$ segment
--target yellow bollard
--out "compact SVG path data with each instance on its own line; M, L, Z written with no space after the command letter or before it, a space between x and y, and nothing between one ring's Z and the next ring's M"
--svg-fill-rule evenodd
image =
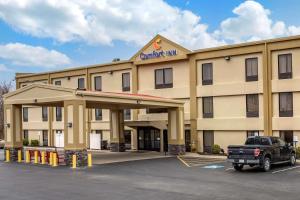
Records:
M18 162L21 163L22 161L22 151L20 150L18 150Z
M77 166L77 160L76 155L73 155L72 158L72 167L74 170Z
M34 164L38 164L38 151L34 151Z
M27 149L26 154L25 158L26 156L26 161L24 162L29 163L30 163L30 154L28 150Z
M52 165L53 163L53 152L50 152L49 155L49 165Z
M88 167L92 167L92 154L90 153L88 153Z
M41 160L42 158L41 163L43 166L45 163L45 152L43 150L41 154Z
M9 150L6 150L6 161L4 162L10 162L10 154Z
M51 166L56 167L58 166L57 159L57 154L55 153L53 153L53 165Z

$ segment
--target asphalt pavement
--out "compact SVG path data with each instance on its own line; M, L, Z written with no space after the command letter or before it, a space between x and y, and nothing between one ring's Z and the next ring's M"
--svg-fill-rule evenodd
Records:
M225 162L215 163L209 163L205 166L188 167L175 157L165 158L144 160L116 163L101 165L96 165L88 169L78 169L74 170L66 167L53 168L46 166L0 162L0 200L28 200L37 199L44 200L65 199L80 200L105 199L122 200L150 199L155 200L163 199L168 200L196 199L215 200L225 199L236 200L251 200L255 199L274 200L280 199L291 200L298 200L300 195L299 191L300 185L300 166L296 166L292 168L286 165L276 166L269 172L265 173L256 168L247 168L242 172L237 172L232 169L230 165Z

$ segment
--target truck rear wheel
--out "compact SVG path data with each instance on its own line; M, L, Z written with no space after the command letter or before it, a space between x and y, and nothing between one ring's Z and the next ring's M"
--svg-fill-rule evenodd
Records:
M291 154L290 159L290 165L293 166L296 164L296 158L295 154Z
M234 164L233 166L236 171L242 171L242 170L244 166L243 164Z
M261 169L262 167L263 171L267 172L268 171L271 169L271 165L270 158L266 157L265 157L262 164Z

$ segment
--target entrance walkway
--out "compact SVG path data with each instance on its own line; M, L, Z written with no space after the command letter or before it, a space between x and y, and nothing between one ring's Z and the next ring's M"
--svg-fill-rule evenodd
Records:
M164 153L149 151L132 151L120 152L100 151L89 151L92 153L93 163L94 164L105 164L122 162L133 161L150 159L154 159L172 157L169 155L165 155Z

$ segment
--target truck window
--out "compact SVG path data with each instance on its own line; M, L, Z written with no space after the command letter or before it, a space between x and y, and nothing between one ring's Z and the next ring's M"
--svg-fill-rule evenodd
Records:
M269 139L268 138L254 137L250 137L246 140L245 145L270 145Z

